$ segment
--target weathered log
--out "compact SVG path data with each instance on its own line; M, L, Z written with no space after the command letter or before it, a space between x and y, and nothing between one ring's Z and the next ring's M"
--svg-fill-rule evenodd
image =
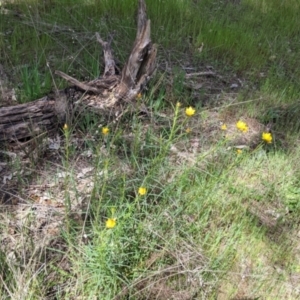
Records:
M98 33L96 33L96 39L101 45L103 49L105 68L102 76L89 82L81 82L74 78L60 71L56 71L55 74L63 78L74 86L60 91L56 91L53 95L49 95L29 103L13 106L0 108L0 141L17 141L23 139L29 139L44 132L54 129L68 120L73 113L74 106L87 107L96 112L101 112L119 108L122 103L126 103L134 101L139 93L144 89L155 69L156 58L157 50L156 45L152 44L150 36L150 20L147 20L146 13L146 6L144 0L139 0L137 33L131 53L121 73L117 67L111 49L111 39L107 42L103 41Z

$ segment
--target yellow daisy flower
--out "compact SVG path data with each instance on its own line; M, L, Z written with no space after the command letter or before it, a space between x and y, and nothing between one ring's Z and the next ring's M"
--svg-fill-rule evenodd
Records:
M103 127L102 130L102 134L104 135L108 135L109 133L109 128L107 127Z
M116 219L114 218L108 218L106 221L106 228L110 229L115 227L116 225Z
M142 196L143 196L147 193L147 189L144 187L140 187L138 190L138 194Z
M185 112L186 116L190 117L194 115L196 111L191 105L190 107L186 108Z
M263 132L262 135L262 140L267 143L269 144L272 143L272 138L273 140L272 134L267 132Z
M227 129L227 125L226 124L222 124L221 126L221 130L226 131Z
M240 120L236 123L236 126L239 130L243 132L247 132L249 130L248 125L244 122Z

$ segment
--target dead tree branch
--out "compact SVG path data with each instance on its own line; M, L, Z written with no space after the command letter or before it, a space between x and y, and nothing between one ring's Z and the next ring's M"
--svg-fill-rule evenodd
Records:
M103 75L89 82L82 82L60 71L56 71L55 74L67 80L72 86L63 90L56 92L54 97L49 95L29 103L8 107L0 108L0 141L14 141L22 139L28 139L54 128L66 121L68 114L72 114L74 104L91 109L99 113L113 109L122 110L122 104L135 101L137 94L141 92L147 84L156 67L156 59L157 49L156 45L152 44L150 34L150 20L147 20L145 0L139 0L138 15L138 23L137 33L132 50L121 74L116 66L111 47L112 38L107 42L103 41L98 33L96 33L96 40L103 47L104 63L105 65Z

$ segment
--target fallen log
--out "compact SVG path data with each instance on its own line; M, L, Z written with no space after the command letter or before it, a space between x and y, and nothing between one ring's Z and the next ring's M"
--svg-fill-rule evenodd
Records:
M54 73L66 80L73 85L63 90L57 91L33 102L12 106L0 108L0 141L12 141L29 140L36 136L57 128L72 118L75 107L89 108L95 112L102 112L114 110L122 110L122 104L127 104L134 101L139 93L144 89L155 69L157 49L156 45L151 43L150 32L150 20L147 19L146 12L146 6L144 0L139 0L137 33L132 50L126 63L121 72L117 67L112 53L111 44L112 38L107 42L103 41L98 33L96 33L96 39L102 47L104 56L104 60L105 66L103 75L89 82L81 82L74 78L60 71Z

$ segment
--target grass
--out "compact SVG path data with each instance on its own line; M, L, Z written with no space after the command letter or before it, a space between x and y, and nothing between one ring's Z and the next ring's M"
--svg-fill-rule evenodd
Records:
M159 65L169 67L170 73L160 69L140 101L152 111L150 116L129 112L113 124L105 118L87 112L77 117L74 126L62 129L58 149L44 151L48 159L34 158L28 166L21 158L12 163L12 169L17 168L17 194L28 204L14 207L2 206L0 261L0 299L239 299L247 297L253 299L297 299L299 295L300 260L298 255L300 150L297 135L299 128L298 113L299 41L297 35L299 24L297 1L179 1L147 1L147 7L152 26L152 40L159 44ZM113 48L121 66L125 62L135 35L135 1L79 1L17 1L0 5L0 61L17 91L19 102L31 101L46 94L56 86L62 88L66 84L53 76L54 70L61 70L81 80L99 77L100 51L93 35L97 30L104 39L115 29ZM218 79L199 79L204 86L197 96L186 86L184 66L206 71L209 64L226 83L222 85ZM260 140L267 123L272 123L273 140L270 145ZM250 130L242 134L235 126L238 120L245 120ZM236 92L227 87L239 79L243 86ZM195 115L187 117L184 110L191 105L197 109ZM106 228L107 219L116 219L116 227ZM221 85L220 92L209 93L213 85ZM144 196L139 193L139 187L147 188ZM221 130L221 123L226 123L228 130ZM102 133L103 127L110 128L107 134Z

